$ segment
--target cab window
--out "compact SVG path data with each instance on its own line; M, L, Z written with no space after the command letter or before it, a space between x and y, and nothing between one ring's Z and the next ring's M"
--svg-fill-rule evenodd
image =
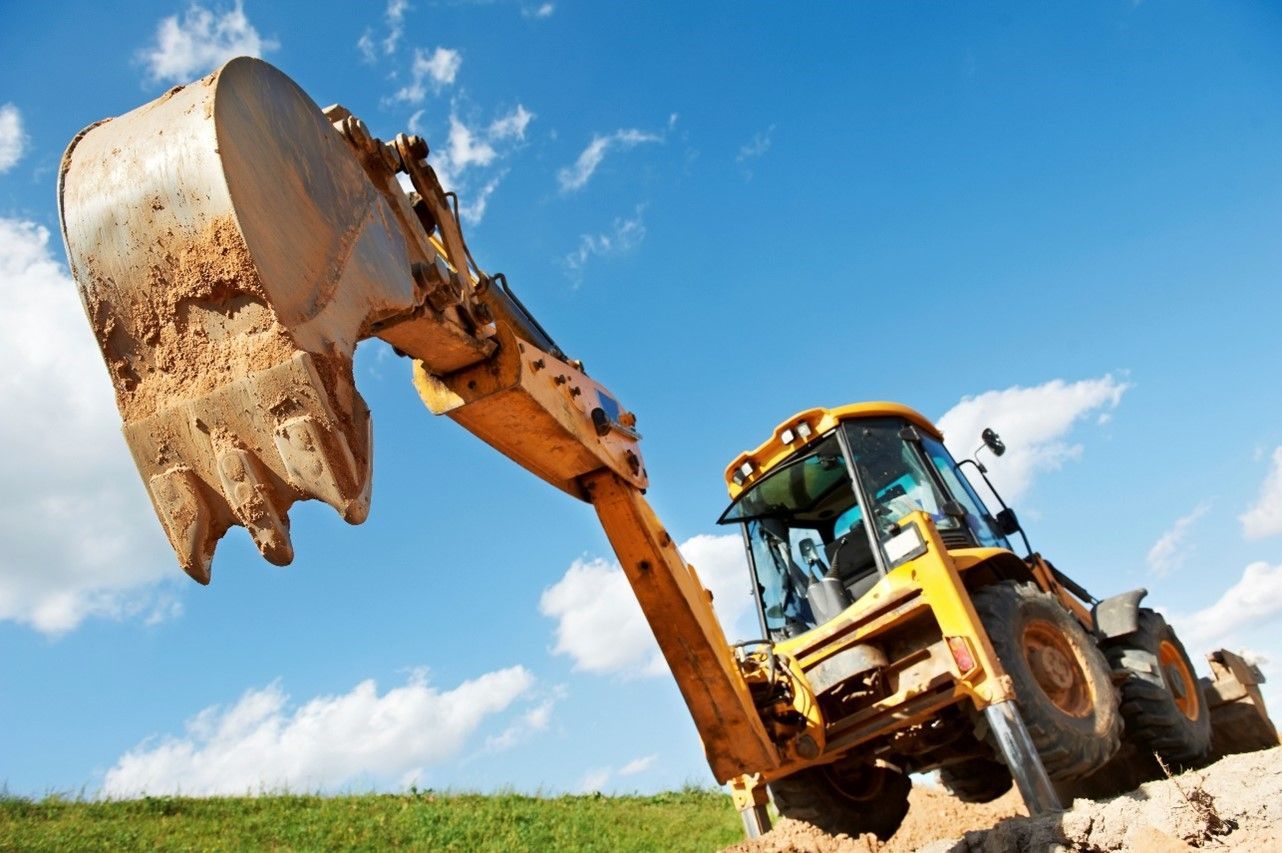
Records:
M1010 548L1009 542L997 532L992 517L967 478L958 468L951 455L942 444L929 437L924 436L921 443L927 457L951 493L954 499L965 510L967 526L980 547L991 547Z

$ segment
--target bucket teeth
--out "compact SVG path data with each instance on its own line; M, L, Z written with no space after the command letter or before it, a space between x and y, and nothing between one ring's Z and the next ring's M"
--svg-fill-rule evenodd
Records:
M298 352L281 363L249 374L192 399L177 401L148 418L125 423L125 436L179 561L191 577L208 584L210 563L218 540L232 525L245 526L260 553L273 564L287 565L293 558L288 511L295 501L316 498L332 505L351 523L360 523L369 510L371 424L367 407L350 385L350 366L344 361L319 369L314 354Z
M210 567L215 539L211 535L211 510L201 492L200 478L189 466L181 465L150 477L149 489L171 544L184 571L202 585L210 582Z
M279 566L288 565L293 560L293 550L288 529L288 518L285 510L277 508L273 491L258 462L249 452L239 448L221 450L217 458L217 467L224 497L237 521L246 527L259 551L270 562Z
M357 469L355 458L344 436L329 428L312 415L302 415L282 422L276 429L274 441L291 485L329 504L350 523L359 524L368 515L369 499L369 477Z

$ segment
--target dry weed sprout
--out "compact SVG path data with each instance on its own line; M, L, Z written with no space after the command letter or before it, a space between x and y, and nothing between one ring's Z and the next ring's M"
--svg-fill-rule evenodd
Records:
M1185 842L1195 846L1200 846L1208 842L1217 841L1216 837L1227 835L1237 828L1237 822L1231 819L1225 819L1220 816L1215 806L1214 797L1202 787L1202 778L1197 779L1190 791L1185 791L1161 757L1154 752L1155 758L1163 773L1198 817L1203 829L1195 835L1183 837Z

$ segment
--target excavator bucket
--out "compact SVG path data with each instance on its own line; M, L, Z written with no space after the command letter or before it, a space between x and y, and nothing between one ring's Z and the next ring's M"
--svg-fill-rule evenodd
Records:
M283 566L293 559L287 511L295 500L319 498L354 525L368 515L371 484L371 420L351 375L357 341L378 334L443 373L480 361L494 348L462 281L420 225L420 217L394 178L413 146L380 144L340 107L324 112L282 72L256 59L237 58L198 82L178 88L126 115L94 124L75 137L63 158L58 186L62 228L74 277L112 379L128 445L183 570L207 584L216 541L233 525L243 525L267 560Z

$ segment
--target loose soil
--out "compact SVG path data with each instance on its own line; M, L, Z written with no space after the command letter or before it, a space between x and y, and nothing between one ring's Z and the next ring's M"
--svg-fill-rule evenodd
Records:
M761 838L729 848L732 853L946 853L1006 853L1010 851L1130 851L1137 853L1162 853L1202 849L1282 850L1282 748L1230 756L1202 769L1143 785L1128 794L1106 801L1078 800L1063 814L1034 819L1028 817L1014 791L984 806L963 804L940 789L918 786L911 793L909 813L898 833L884 844L869 834L858 838L828 835L811 826L786 819Z

